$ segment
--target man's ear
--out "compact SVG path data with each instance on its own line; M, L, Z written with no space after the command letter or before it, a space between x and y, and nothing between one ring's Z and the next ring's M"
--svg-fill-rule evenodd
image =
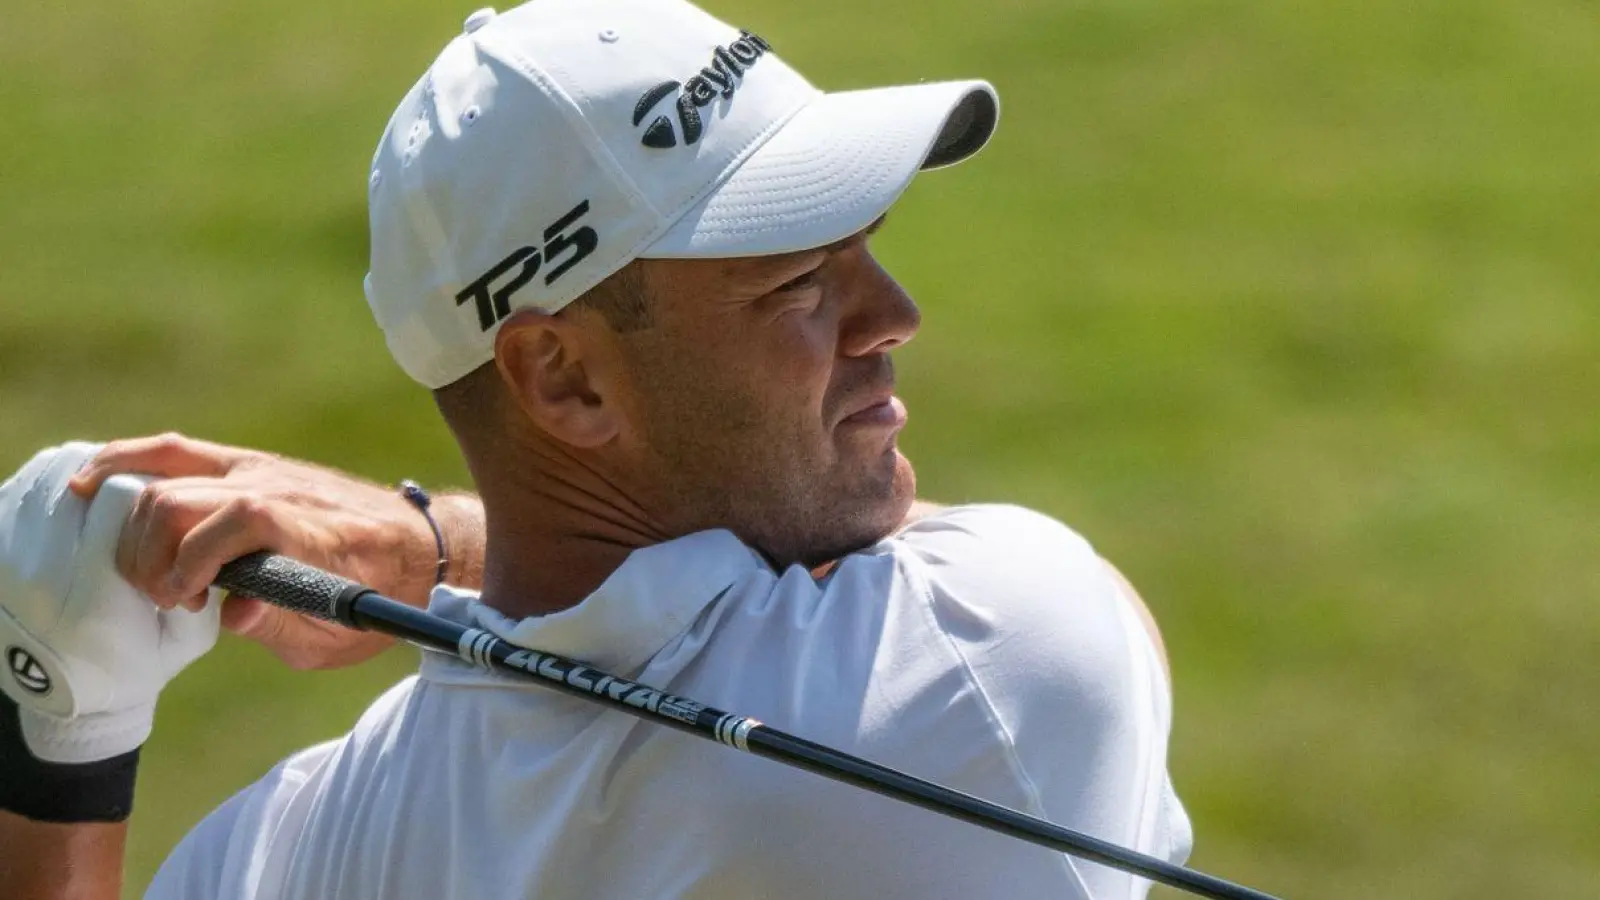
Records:
M593 326L574 317L553 315L531 308L518 311L502 324L495 340L495 362L501 376L519 407L541 431L570 446L585 448L601 446L611 440L620 430L620 409L608 386L598 382L596 365L604 351L598 344L600 337Z

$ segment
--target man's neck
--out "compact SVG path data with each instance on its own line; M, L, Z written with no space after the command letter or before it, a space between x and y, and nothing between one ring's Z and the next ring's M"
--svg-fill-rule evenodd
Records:
M547 473L512 480L484 491L487 536L483 585L483 602L512 618L549 614L575 606L596 590L637 548L660 543L673 537L618 489L585 472L554 475Z
M503 530L491 530L482 595L485 604L514 619L550 614L575 606L596 590L626 559L635 547L594 536L556 532L516 534Z
M479 477L484 514L483 603L512 618L544 615L574 607L595 591L635 550L679 537L645 511L624 490L570 459L544 457L541 472L522 466L496 466L494 483ZM939 511L942 507L916 500L899 528ZM835 564L830 562L813 568L813 577L823 578Z

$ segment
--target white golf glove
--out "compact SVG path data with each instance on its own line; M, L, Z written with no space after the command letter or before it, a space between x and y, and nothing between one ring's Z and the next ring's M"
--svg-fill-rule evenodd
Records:
M110 479L89 504L68 490L68 480L100 449L93 444L73 443L41 452L0 488L0 657L6 668L0 675L0 689L19 705L23 737L35 758L54 763L85 763L116 757L141 746L150 734L157 696L172 677L214 645L218 634L220 605L214 595L203 612L162 611L120 578L114 564L119 534L146 480L123 475Z

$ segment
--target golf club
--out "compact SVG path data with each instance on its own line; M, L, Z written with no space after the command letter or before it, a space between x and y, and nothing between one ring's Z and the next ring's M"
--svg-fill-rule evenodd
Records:
M617 677L557 655L512 645L483 630L466 627L384 597L372 589L281 556L256 552L224 565L214 584L235 594L257 598L306 615L358 629L383 632L425 649L455 655L472 665L524 679L664 725L1029 842L1109 866L1214 900L1277 900L1270 895L1107 842L779 731L748 717L726 712Z

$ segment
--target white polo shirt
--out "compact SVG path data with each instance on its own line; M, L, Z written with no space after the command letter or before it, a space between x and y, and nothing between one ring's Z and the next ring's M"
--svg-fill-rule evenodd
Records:
M488 674L447 656L427 654L419 671L377 700L347 737L297 753L202 821L167 860L146 896L166 900L325 900L329 898L594 900L1045 897L1114 900L1145 897L1147 882L537 687ZM551 651L1177 863L1187 858L1191 830L1166 774L1171 698L1158 656L1134 609L1085 540L1047 517L1014 506L972 506L949 509L845 560L821 582L797 566L779 574L729 532L713 530L637 551L584 603L560 613L515 622L450 588L435 592L431 611L526 646Z

